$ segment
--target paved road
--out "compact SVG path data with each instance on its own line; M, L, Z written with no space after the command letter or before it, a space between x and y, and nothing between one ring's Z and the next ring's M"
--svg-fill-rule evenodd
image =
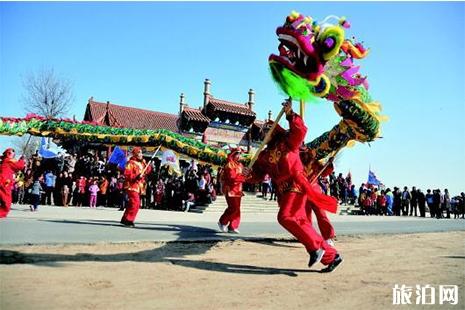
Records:
M174 241L217 240L234 238L255 239L272 238L287 239L291 236L277 223L275 214L245 214L240 228L241 234L237 235L227 234L218 232L216 223L220 214L211 213L201 214L147 210L140 210L136 224L137 228L125 228L118 223L123 212L112 209L105 209L42 207L40 211L32 213L26 206L14 206L9 218L0 220L0 245L27 244L50 244L148 241ZM442 219L442 220L405 217L368 217L364 216L334 215L331 219L339 236L344 235L384 233L404 233L454 231L465 231L465 220Z

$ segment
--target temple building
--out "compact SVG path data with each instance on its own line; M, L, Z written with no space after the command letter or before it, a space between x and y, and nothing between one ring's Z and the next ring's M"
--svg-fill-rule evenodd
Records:
M122 127L140 129L166 129L217 147L222 147L232 144L239 145L249 151L257 147L272 124L270 111L267 119L263 121L257 120L253 107L255 103L255 93L251 88L248 93L248 101L244 103L235 103L215 98L211 92L211 83L207 78L204 82L204 94L203 106L199 108L189 107L185 100L184 94L180 94L179 109L179 114L172 114L118 105L107 102L96 102L92 96L88 102L83 121L89 121L112 127Z

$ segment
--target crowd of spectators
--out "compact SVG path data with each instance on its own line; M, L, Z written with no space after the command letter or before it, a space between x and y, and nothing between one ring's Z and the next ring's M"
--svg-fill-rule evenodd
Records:
M124 172L115 165L105 162L103 154L87 152L81 155L73 154L60 154L55 158L48 159L40 157L37 152L27 160L27 165L24 171L17 173L15 185L13 189L13 203L30 204L32 211L37 210L39 205L51 205L67 207L71 205L79 207L86 206L93 207L114 207L123 210L128 202L123 186L124 182ZM216 199L216 194L220 189L216 178L211 167L207 165L197 165L194 161L190 163L182 162L181 171L175 171L167 166L160 166L160 162L157 158L152 164L153 172L146 177L145 186L141 193L141 207L158 209L188 211L191 206L197 204L208 204Z
M43 159L37 152L27 162L26 169L16 175L16 181L13 191L13 203L30 204L32 211L37 210L39 205L71 206L114 207L123 210L128 202L123 186L124 174L116 165L107 163L102 154L89 152L80 155L74 154L58 154L57 158ZM387 188L363 183L356 191L350 173L345 177L340 172L337 176L334 172L327 177L319 177L318 182L323 192L337 198L341 205L353 205L359 207L359 215L415 216L426 217L426 213L435 218L465 218L465 193L451 197L446 188L443 192L439 189L427 190L425 194L421 189L404 187L402 192L399 187ZM170 166L162 166L157 158L152 164L152 173L146 177L145 187L141 193L141 207L166 210L187 211L194 205L205 205L213 202L217 195L221 195L221 187L217 177L221 175L221 167L216 172L210 165L202 165L193 161L189 162L181 161L178 172ZM275 187L271 178L266 176L259 185L244 184L244 191L261 192L263 199L276 200Z
M399 187L381 189L366 184L362 184L359 190L358 204L361 208L361 213L367 215L413 216L426 217L427 211L430 217L439 219L444 218L451 218L452 214L456 218L465 218L465 193L463 192L459 195L451 197L447 188L443 192L439 189L427 189L426 193L414 186L410 189L405 185L402 191Z

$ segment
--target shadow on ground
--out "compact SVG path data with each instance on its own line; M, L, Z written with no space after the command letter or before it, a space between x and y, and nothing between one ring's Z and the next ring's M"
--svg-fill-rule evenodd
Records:
M288 269L226 263L187 259L185 256L200 255L205 253L222 241L233 241L240 238L235 235L232 239L225 236L221 236L216 230L186 225L179 225L144 223L132 229L145 229L165 231L176 231L179 238L177 241L158 243L156 248L137 252L106 254L81 253L73 254L37 253L23 253L11 250L0 250L0 264L30 264L42 266L59 267L65 266L65 263L72 262L150 262L154 263L158 262L167 263L192 268L210 271L262 275L270 275L281 274L294 277L298 276L298 273L319 272L314 270L302 269ZM51 220L45 220L51 222L73 224L115 226L121 226L114 221L88 220L83 221ZM250 240L247 241L270 246L285 247L297 247L286 241L285 243L270 239ZM192 240L188 241L182 239L193 235L216 236L222 240L200 241Z

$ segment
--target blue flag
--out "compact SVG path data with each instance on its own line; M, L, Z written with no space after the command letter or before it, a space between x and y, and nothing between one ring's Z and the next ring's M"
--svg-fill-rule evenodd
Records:
M120 169L124 169L127 161L127 159L124 151L122 150L117 146L116 145L108 161L109 163L116 164Z
M368 179L367 183L369 184L376 185L382 185L382 184L377 178L374 172L370 170L369 169Z
M54 152L47 144L45 137L42 137L40 145L38 154L43 158L49 159L50 158L55 158L58 156L57 152Z

